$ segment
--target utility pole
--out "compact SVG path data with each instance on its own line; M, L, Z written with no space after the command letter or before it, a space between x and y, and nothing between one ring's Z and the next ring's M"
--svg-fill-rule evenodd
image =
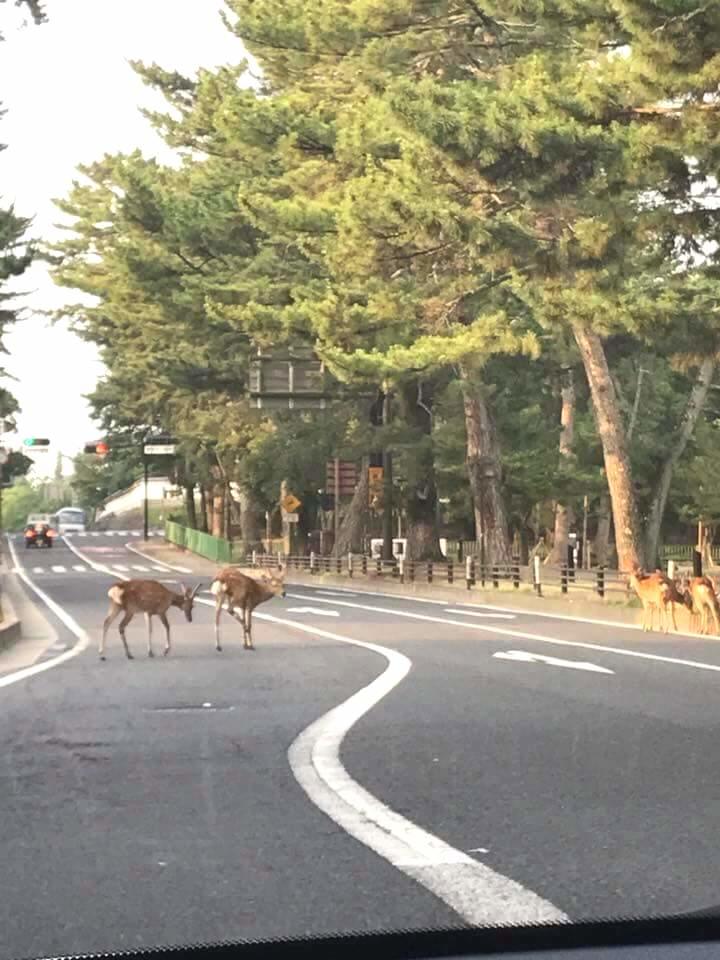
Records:
M337 555L337 547L339 536L339 530L340 526L339 519L340 489L340 460L336 456L334 459L334 512L334 537L333 552Z
M387 448L387 440L383 452L383 537L382 560L391 562L394 556L393 551L393 478L392 471L393 467L391 451ZM383 402L383 425L388 426L391 419L391 406L389 390L385 386Z
M143 452L143 465L144 487L143 510L143 523L144 539L146 542L149 538L149 506L148 491L149 469L148 456Z

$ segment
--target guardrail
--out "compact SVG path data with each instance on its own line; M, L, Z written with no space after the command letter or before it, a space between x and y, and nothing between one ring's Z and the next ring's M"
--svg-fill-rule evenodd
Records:
M562 595L579 592L590 593L601 598L614 594L619 599L628 595L627 581L617 572L603 568L587 571L566 567L547 567L538 562L529 567L523 567L517 562L505 565L489 564L482 566L471 556L460 562L413 561L402 558L386 561L365 555L348 554L342 557L317 555L301 556L255 553L232 561L237 564L268 569L278 568L283 562L290 571L295 570L314 575L332 574L352 578L367 578L392 580L400 583L438 585L464 584L468 591L476 587L511 590L530 589L541 597L544 590L552 590Z

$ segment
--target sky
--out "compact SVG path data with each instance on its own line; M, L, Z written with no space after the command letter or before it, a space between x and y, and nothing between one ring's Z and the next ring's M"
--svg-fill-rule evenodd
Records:
M208 68L240 61L245 54L239 42L220 22L221 0L46 0L50 21L42 26L22 25L25 18L8 3L1 6L6 43L0 44L0 101L8 112L0 121L0 142L9 145L0 155L0 205L14 203L18 214L33 218L32 235L52 240L60 234L54 226L63 219L52 200L68 193L78 164L92 162L104 154L140 148L146 155L168 160L168 150L139 112L139 106L161 106L163 101L134 74L127 61L138 59L192 75L200 66ZM13 449L27 436L49 437L52 443L49 453L37 455L35 475L53 472L58 451L69 457L100 435L83 395L91 391L103 371L93 345L80 340L63 322L54 325L39 313L79 299L70 292L54 286L43 264L36 264L14 285L22 292L23 318L4 336L9 355L0 364L15 379L3 381L21 403L17 434L3 439ZM65 461L65 472L71 472L69 461Z

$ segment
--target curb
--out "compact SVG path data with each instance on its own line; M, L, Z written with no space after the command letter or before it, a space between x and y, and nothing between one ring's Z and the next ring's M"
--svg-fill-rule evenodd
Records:
M8 573L4 570L0 576L0 583L2 587L2 609L3 617L0 623L0 652L7 650L22 638L22 627L7 587Z

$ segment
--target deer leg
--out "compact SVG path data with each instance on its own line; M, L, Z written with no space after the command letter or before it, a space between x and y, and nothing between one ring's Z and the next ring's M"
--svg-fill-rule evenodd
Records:
M720 633L720 620L717 609L714 604L711 609L711 613L716 633Z
M676 621L675 612L675 604L671 601L669 605L670 615L671 620L674 632L678 633L678 629Z
M223 598L221 594L216 600L215 623L214 627L216 651L220 652L222 651L220 640L220 631L219 624L221 616L223 603ZM231 606L229 606L229 610L231 611Z
M109 611L103 623L102 633L98 649L99 656L101 660L105 660L105 643L107 632L110 626L122 610L122 607L112 602L111 603Z
M132 619L134 614L126 612L119 625L119 630L126 654L128 659L133 659L133 656L129 649L125 633L125 629Z
M170 652L171 648L170 629L170 625L166 613L160 613L159 617L165 629L166 637L166 642L164 650L164 656L167 656Z
M245 644L245 649L255 650L252 639L252 608L248 606L245 612L246 613L247 625L246 629L247 633L247 640Z
M145 613L145 617L146 621L147 629L148 657L154 657L154 652L152 646L152 615L148 613Z

